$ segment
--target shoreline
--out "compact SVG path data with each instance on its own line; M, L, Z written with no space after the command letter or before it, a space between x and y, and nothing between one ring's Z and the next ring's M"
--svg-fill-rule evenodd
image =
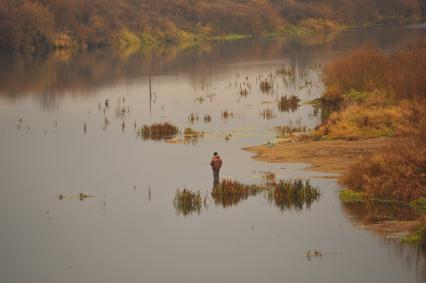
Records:
M320 172L341 174L346 170L359 158L373 153L384 146L389 144L391 138L372 138L352 141L344 140L310 141L299 141L281 142L274 144L270 147L266 144L242 148L244 150L255 154L251 157L255 160L273 163L283 163L287 162L306 163L311 165L306 169Z

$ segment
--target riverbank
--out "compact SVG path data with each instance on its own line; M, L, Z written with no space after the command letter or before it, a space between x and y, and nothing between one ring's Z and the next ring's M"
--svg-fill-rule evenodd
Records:
M256 154L252 157L256 160L271 162L287 162L306 163L310 164L309 169L324 172L341 174L357 161L358 158L367 156L390 143L390 138L376 138L354 141L340 140L312 141L280 142L271 146L265 145L261 145L243 148L245 150Z

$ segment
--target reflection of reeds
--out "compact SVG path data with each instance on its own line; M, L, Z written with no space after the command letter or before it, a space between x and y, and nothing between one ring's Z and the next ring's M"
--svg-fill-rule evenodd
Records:
M248 90L245 88L241 89L240 90L240 96L243 97L247 97L248 95Z
M173 203L174 206L178 215L182 214L186 216L195 212L199 214L201 210L202 202L201 195L200 191L195 192L185 189L184 188L182 192L178 189L176 192L175 197Z
M157 123L150 125L145 125L139 128L137 132L138 136L145 140L155 140L153 141L167 140L172 138L176 135L178 134L179 130L177 127L167 122L163 123Z
M273 113L271 109L264 109L261 113L261 115L264 119L269 120L273 118L273 116L274 118Z
M283 126L277 127L275 128L278 134L278 137L285 137L294 136L295 134L299 135L308 133L307 132L307 127L305 126L293 126L289 125L291 126Z
M299 106L300 99L296 96L293 95L288 97L285 95L283 96L282 96L278 102L278 107L279 111L283 112L287 112L292 111L292 112L296 111Z
M188 115L188 120L190 123L194 123L194 122L199 120L199 115L196 113L190 113L189 117Z
M312 186L308 180L304 182L299 179L295 180L281 180L274 186L274 190L269 192L268 197L274 204L282 210L289 209L302 210L306 205L306 208L310 208L311 204L319 199L321 195L319 189Z
M186 128L184 131L184 142L187 144L191 143L195 145L198 141L204 137L204 132L197 131L192 129L193 128Z

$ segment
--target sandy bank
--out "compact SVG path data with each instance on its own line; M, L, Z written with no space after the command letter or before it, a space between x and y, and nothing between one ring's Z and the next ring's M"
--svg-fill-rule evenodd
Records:
M242 148L256 154L252 157L256 160L271 162L290 162L307 163L311 164L311 169L316 171L336 173L341 173L348 168L359 157L371 154L389 143L390 139L386 138L377 138L373 139L350 141L341 140L323 141L284 142L276 143L271 147L264 145Z

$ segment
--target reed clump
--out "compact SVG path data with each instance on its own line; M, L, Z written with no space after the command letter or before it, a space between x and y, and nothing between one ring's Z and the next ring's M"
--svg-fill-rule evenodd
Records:
M174 126L174 125L167 122L163 122L165 123L155 123L151 125L144 125L138 129L137 134L140 137L145 140L151 140L156 141L167 140L172 138L176 136L179 132L179 131L178 127Z
M262 93L269 93L273 88L273 84L272 80L265 79L260 81L260 89Z
M240 202L247 199L250 196L254 196L258 194L258 193L267 189L267 186L257 185L254 184L250 185L244 184L237 181L224 179L222 182L214 186L211 194L214 201L216 205L220 205L224 207L228 207L231 206L236 205Z
M227 110L223 110L221 113L222 118L226 120L227 119L232 118L234 117L234 113Z
M312 203L320 199L321 195L319 189L315 187L310 184L309 179L304 182L300 179L295 180L281 180L274 186L274 190L269 192L268 196L269 200L274 202L274 204L282 210L289 209L302 210L304 207L309 208L311 207Z
M200 191L195 192L191 192L193 191L187 189L183 189L182 191L178 189L176 192L173 202L173 204L175 208L178 215L182 215L186 216L195 213L200 214L202 205L202 199Z
M197 131L191 128L185 128L184 133L184 142L187 144L191 143L193 144L197 144L201 138L202 139L204 136L204 132L202 131Z
M212 117L208 114L204 115L204 122L206 123L210 123L212 121Z
M297 110L299 106L300 100L297 96L293 95L292 95L288 97L285 95L281 97L278 102L278 108L280 112L293 112Z
M313 202L318 201L320 198L321 194L318 188L311 185L309 181L304 182L300 179L294 180L283 180L275 181L275 175L271 173L270 175L265 175L266 180L265 184L250 184L252 185L243 184L237 181L228 180L224 180L213 188L212 193L212 197L216 204L225 207L236 205L251 196L255 196L265 191L269 200L282 210L287 209L292 209L301 210L304 208L310 208Z

